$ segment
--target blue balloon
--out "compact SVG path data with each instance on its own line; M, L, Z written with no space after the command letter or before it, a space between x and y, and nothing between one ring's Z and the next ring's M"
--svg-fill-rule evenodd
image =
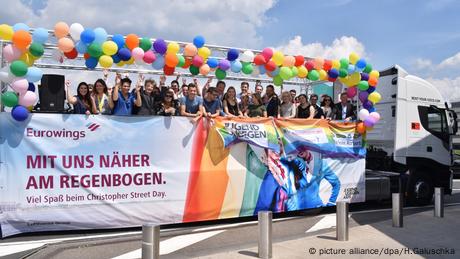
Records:
M80 38L80 40L86 44L88 44L92 43L95 39L95 32L91 29L86 29L81 33Z
M204 46L205 42L205 40L203 36L196 36L193 40L193 44L198 48L200 48Z
M271 72L272 76L274 77L278 75L280 71L280 67L277 66L275 70Z
M87 47L85 43L81 41L78 41L75 45L75 49L76 49L78 53L83 54L87 52Z
M354 73L356 68L355 67L354 65L350 64L349 63L348 70L348 74L350 75Z
M208 64L210 68L215 68L219 65L219 61L215 58L208 58L207 63Z
M17 121L23 121L27 119L28 117L29 111L24 106L18 105L14 107L11 112L12 117Z
M239 73L241 71L242 67L242 63L238 60L235 60L231 62L231 71L235 73Z
M100 44L101 44L107 40L107 35L108 37L106 30L100 27L99 27L95 29L94 28L95 37L94 42Z
M156 54L156 58L154 62L152 63L152 67L157 70L162 70L165 64L165 61L163 56L159 54Z
M258 66L260 74L265 74L266 73L266 69L264 65L259 65L261 66Z
M332 78L336 79L339 75L339 71L337 69L333 68L329 70L328 75L331 79Z
M13 31L23 30L28 31L30 30L30 27L27 25L23 23L15 23L17 24L13 25Z
M369 89L368 87L367 91L369 94L375 91L377 89L375 87L369 86Z
M46 43L46 42L48 39L48 31L46 29L42 28L38 28L34 30L32 37L33 38L33 42L36 42L42 44Z
M122 47L125 45L125 41L123 36L121 34L117 34L112 37L112 41L116 43L118 47L118 49L124 48Z
M113 62L115 63L119 63L121 60L121 59L118 54L113 54L115 55L112 55Z
M119 48L117 55L118 53L119 58L124 61L126 61L130 60L131 56L131 53L129 49L125 48L121 48L120 50Z
M43 73L39 68L35 67L29 67L26 74L26 79L30 82L35 82L40 81L43 75Z
M98 59L94 58L95 57L91 57L89 58L85 61L85 63L86 67L90 69L94 69L97 65L98 63Z
M35 92L35 85L33 83L29 82L28 91Z
M371 107L368 109L369 113L374 112L376 111L375 107Z
M361 71L365 69L363 68L365 68L367 64L365 60L366 59L359 59L356 63L356 68Z
M229 61L233 61L237 59L239 55L239 51L235 49L230 49L227 54L227 58Z

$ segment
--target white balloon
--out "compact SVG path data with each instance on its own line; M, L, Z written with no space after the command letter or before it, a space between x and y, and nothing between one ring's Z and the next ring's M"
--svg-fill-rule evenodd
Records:
M0 70L0 81L1 81L8 84L12 83L16 78L11 72L9 68L10 67L5 67Z
M84 27L79 23L73 23L70 27L69 31L71 36L74 40L74 41L78 41L80 40L80 36L83 31L84 31Z
M254 53L252 51L248 50L247 50L241 55L240 60L244 62L252 62L254 58Z
M366 109L361 109L359 112L359 119L363 121L366 120L366 119L369 115L369 111Z

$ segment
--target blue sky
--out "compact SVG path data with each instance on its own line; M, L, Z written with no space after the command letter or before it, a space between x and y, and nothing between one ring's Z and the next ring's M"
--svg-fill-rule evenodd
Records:
M435 84L445 96L451 99L460 99L460 20L457 16L460 12L460 1L448 0L389 0L381 1L347 0L309 1L241 0L219 1L208 0L196 1L161 0L140 2L132 0L120 1L111 1L107 0L93 1L26 0L14 1L0 0L1 5L0 14L0 23L12 24L23 21L33 27L52 28L55 23L62 20L68 23L78 22L89 27L104 27L110 34L119 33L135 33L142 36L158 37L175 40L190 41L197 34L204 35L209 43L221 45L260 49L267 46L280 48L293 54L316 55L331 58L347 56L349 52L354 51L364 56L378 69L383 69L395 64L400 64L409 72L425 78Z

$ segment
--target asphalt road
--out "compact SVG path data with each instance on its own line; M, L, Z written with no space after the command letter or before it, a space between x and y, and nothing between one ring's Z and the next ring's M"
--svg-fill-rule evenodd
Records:
M23 235L0 240L0 258L131 258L140 258L141 234L139 227L132 229L72 232ZM253 221L229 224L209 225L163 229L161 233L160 253L163 258L186 258L203 256L235 249L242 249L257 246L257 222ZM294 217L275 219L273 226L273 242L279 242L329 232L335 225L334 208L327 208L313 215L299 215ZM351 215L350 226L369 224L391 218L391 203L373 203L369 202L360 204L351 204L350 209ZM460 206L460 179L455 179L454 184L454 195L444 197L446 205ZM425 207L409 207L404 210L405 215L433 209L432 205Z

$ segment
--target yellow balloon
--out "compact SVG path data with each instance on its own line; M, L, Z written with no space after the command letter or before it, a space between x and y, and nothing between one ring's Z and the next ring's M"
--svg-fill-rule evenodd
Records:
M379 78L379 72L377 70L373 70L369 73L369 77L375 77L376 79Z
M358 84L361 80L361 76L360 73L356 72L354 73L349 76L349 80L348 83L351 84L347 86L354 86Z
M301 65L303 66L299 66L297 67L298 71L298 77L300 78L304 78L308 75L308 71L305 66Z
M368 100L372 102L374 104L378 103L378 101L379 103L381 99L381 95L377 92L373 91L375 92L372 92L372 93L368 95Z
M133 64L135 60L134 59L132 56L127 62L126 60L126 64L131 65Z
M121 61L117 63L116 62L117 66L121 67L125 65L126 64L125 61Z
M325 70L321 69L320 71L319 69L319 79L322 80L327 80L328 76L327 72Z
M1 39L11 41L14 33L13 28L9 25L5 24L1 24L0 27L0 37Z
M341 82L346 85L349 86L350 84L349 85L350 76L347 76L343 78L341 77L338 78L340 82Z
M113 61L112 57L111 57L107 55L102 55L99 59L99 63L102 67L107 68L111 67L113 63Z
M105 55L109 55L110 56L116 54L118 50L118 46L115 42L111 41L105 41L102 45L102 50Z
M35 60L32 55L27 52L24 52L20 57L19 59L25 62L29 67L33 65L35 61Z
M272 57L272 59L275 63L277 66L281 66L283 64L284 60L284 55L283 53L279 51L275 51Z
M206 47L201 47L203 48L199 48L198 51L198 55L204 59L207 59L211 54L211 53L210 49Z
M32 112L31 111L33 110L33 106L29 106L27 107L28 111Z
M339 69L340 69L340 62L337 60L332 60L332 68Z
M170 42L167 47L167 52L169 53L173 53L175 54L179 52L180 48L179 44L175 42Z
M349 56L349 60L351 64L356 64L356 63L360 58L358 54L353 52L353 54L352 52Z

